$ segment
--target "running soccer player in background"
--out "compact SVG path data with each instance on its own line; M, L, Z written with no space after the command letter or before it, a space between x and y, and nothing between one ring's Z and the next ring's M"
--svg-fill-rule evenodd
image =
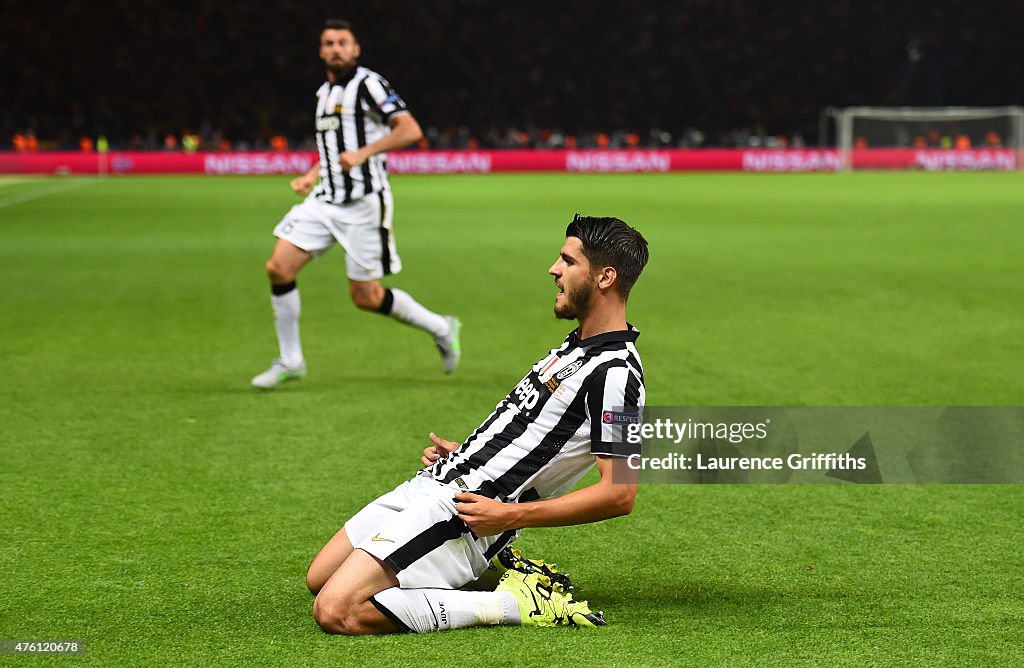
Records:
M430 333L439 349L445 374L453 371L460 361L459 320L453 316L443 316L426 309L404 290L383 287L381 279L402 269L392 230L394 204L387 173L385 154L421 139L421 128L401 98L381 75L357 64L361 49L352 27L347 22L330 19L321 32L319 54L326 67L327 81L318 89L315 119L319 162L305 174L291 181L291 189L306 199L292 208L275 228L276 244L265 268L271 282L272 304L280 355L267 370L251 379L252 385L265 390L306 375L306 365L299 336L300 298L296 282L297 273L312 259L320 256L337 243L344 249L351 299L359 309L381 313Z

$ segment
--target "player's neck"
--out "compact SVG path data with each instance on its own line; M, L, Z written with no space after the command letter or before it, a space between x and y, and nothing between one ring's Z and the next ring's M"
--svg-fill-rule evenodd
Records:
M625 304L620 302L613 304L606 304L594 308L584 316L579 319L579 339L585 339L609 332L626 330L628 326L626 318Z

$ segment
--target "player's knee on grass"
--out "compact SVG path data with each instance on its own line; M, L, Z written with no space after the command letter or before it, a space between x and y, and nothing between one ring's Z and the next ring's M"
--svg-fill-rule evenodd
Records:
M313 595L317 595L337 568L330 570L330 565L325 565L321 556L319 553L308 568L306 576L306 586Z
M315 600L313 606L313 616L315 621L322 630L327 633L338 634L344 634L351 624L346 614L345 606L341 603L335 600L327 600L318 596Z
M313 595L317 595L326 583L327 579L330 576L325 577L319 571L313 563L307 572L306 579L306 584L308 589Z
M313 595L318 595L327 582L337 569L337 565L326 562L326 560L314 559L309 568L306 575L306 586Z
M371 605L368 601L361 605L355 605L348 601L319 597L314 601L313 612L315 621L324 632L332 634L349 635L359 635L372 634L377 632L367 621L361 611Z

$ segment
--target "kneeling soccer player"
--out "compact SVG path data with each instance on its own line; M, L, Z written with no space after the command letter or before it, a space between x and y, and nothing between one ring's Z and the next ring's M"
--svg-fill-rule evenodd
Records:
M560 345L542 358L461 445L430 434L434 445L423 451L424 470L359 511L317 554L307 572L307 586L316 596L312 614L326 632L348 634L438 631L477 625L604 625L604 618L570 596L565 580L541 562L531 562L505 549L523 528L561 526L594 522L631 513L636 493L636 481L612 481L613 461L623 453L613 420L617 411L640 411L645 401L643 371L634 342L640 333L626 321L626 298L648 259L647 243L640 233L616 218L576 217L566 229L566 240L550 272L558 289L554 314L580 323ZM477 580L500 553L507 568L494 591L463 591L459 588ZM601 477L598 483L565 494L596 462Z

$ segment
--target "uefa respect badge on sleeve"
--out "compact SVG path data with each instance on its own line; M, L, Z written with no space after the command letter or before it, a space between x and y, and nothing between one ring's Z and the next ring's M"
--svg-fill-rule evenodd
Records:
M634 422L623 422L614 437L621 439L613 480L657 484L770 484L793 483L816 484L1024 484L1024 407L646 407Z

